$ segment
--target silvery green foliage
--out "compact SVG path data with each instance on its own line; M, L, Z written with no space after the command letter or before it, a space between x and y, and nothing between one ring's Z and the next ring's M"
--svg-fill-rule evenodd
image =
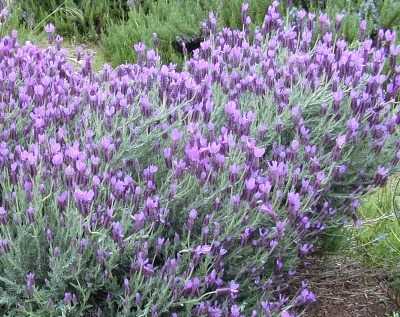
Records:
M276 316L294 316L316 298L305 283L295 286L292 282L298 264L317 247L319 235L330 225L349 217L358 207L358 197L370 189L384 184L400 160L397 100L400 86L400 70L396 63L398 52L393 31L380 32L376 47L367 39L353 49L343 40L333 37L337 26L324 15L317 16L299 11L293 24L285 25L275 3L268 9L264 22L254 34L250 29L247 5L242 6L242 30L217 29L217 20L212 12L203 26L207 38L179 72L174 65L161 65L159 56L140 42L134 45L139 63L113 69L106 64L100 72L93 71L91 58L79 53L81 68L71 65L52 24L45 27L51 45L44 50L31 44L18 44L16 31L0 41L0 132L0 312L6 316ZM385 63L392 67L384 73Z
M373 0L366 0L361 3L359 11L360 17L368 21L370 25L368 26L372 29L376 30L379 26L379 11L378 2L382 2L381 1Z

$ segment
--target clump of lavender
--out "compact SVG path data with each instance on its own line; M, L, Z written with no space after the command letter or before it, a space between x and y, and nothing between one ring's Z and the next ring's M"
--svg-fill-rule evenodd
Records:
M353 214L360 195L377 186L382 186L395 170L400 157L398 97L400 86L400 67L395 63L398 52L393 31L382 31L376 47L370 40L361 40L354 50L334 33L341 26L324 16L319 17L299 11L293 24L285 25L275 3L268 8L263 25L253 31L247 5L242 7L243 30L216 30L216 17L211 14L203 29L208 36L181 71L170 65L160 65L156 52L136 43L139 64L118 66L115 70L106 64L100 72L93 71L91 58L82 53L82 67L78 69L68 62L59 37L50 25L46 28L53 45L43 50L31 44L19 45L15 33L1 40L0 157L0 290L2 298L1 313L82 316L93 314L133 316L292 316L316 298L304 283L296 290L289 286L297 264L317 247L318 236L329 226Z

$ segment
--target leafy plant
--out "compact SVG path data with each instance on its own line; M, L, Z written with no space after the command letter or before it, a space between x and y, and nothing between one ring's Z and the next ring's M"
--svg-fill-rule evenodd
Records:
M173 1L163 0L161 1L146 1L139 6L129 12L127 21L120 23L111 23L107 30L106 34L102 40L106 55L113 65L117 65L135 60L134 52L132 48L133 44L142 41L149 46L153 45L154 34L157 36L158 45L157 49L164 62L182 63L183 57L178 51L174 43L179 44L180 41L200 37L200 22L205 19L207 11L203 10L207 1Z
M127 5L125 1L115 0L98 0L94 1L78 0L44 0L39 2L34 0L26 0L19 4L23 12L24 21L28 27L37 28L42 27L47 23L53 23L60 34L87 40L97 40L110 20L119 20L124 18L128 9Z
M299 286L291 283L297 267L317 246L323 233L355 215L363 194L387 183L389 176L397 172L400 157L398 97L400 90L400 70L396 65L395 50L386 48L395 45L394 33L388 31L385 38L373 45L360 36L358 45L351 45L330 32L334 25L324 16L318 18L300 13L293 20L284 20L274 2L259 27L251 25L247 5L241 6L241 29L218 29L216 17L211 13L201 27L205 39L178 71L175 65L163 65L157 52L142 43L135 43L136 64L123 64L114 69L109 65L95 72L91 57L81 53L79 65L71 64L52 25L45 27L51 46L42 49L30 43L21 46L14 32L1 40L0 152L0 314L7 316L230 316L262 314L273 317L294 316L316 299L304 280ZM161 21L170 17L166 1L135 9L130 21L137 15L144 27L158 24L140 10L167 9L159 16ZM383 75L384 64L389 64L392 69Z

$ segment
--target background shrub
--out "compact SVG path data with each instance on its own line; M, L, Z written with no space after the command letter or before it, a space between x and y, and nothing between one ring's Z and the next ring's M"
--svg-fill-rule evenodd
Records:
M20 2L13 2L13 6L21 10L13 10L15 17L19 22L21 30L26 32L32 28L36 35L41 31L45 23L51 22L55 25L59 33L73 41L101 43L99 50L104 50L104 54L110 63L115 66L123 63L135 61L135 55L131 48L134 43L140 40L151 46L153 33L157 33L160 40L158 51L164 63L171 62L181 64L183 60L181 41L187 42L189 52L198 47L202 36L201 31L201 22L211 10L218 18L221 27L229 27L240 28L242 23L240 13L241 0L222 1L210 0L165 0L159 1L149 0L131 1L108 0L92 1L70 0L50 0L40 1L29 0ZM368 23L368 33L375 37L379 28L396 28L399 22L400 12L399 4L393 0L379 0L357 1L344 0L304 1L282 1L279 7L282 14L293 12L294 8L304 8L313 13L327 12L333 19L339 14L345 14L341 32L349 42L356 40L358 27L361 20L365 19ZM267 6L271 4L272 0L249 0L250 7L249 14L252 21L251 29L262 23Z
M140 11L131 12L127 21L120 21L113 25L102 39L106 54L114 66L129 61L134 61L134 55L129 44L134 40L144 40L148 45L152 45L151 37L153 33L160 33L164 43L160 46L159 51L164 62L181 63L183 56L181 50L177 48L176 43L177 39L197 39L201 37L200 21L212 10L218 18L221 27L242 28L240 10L243 0L221 1L197 1L192 3L188 0L183 4L176 0L165 1L145 1L138 7ZM362 1L358 2L342 0L344 1L317 1L304 3L300 1L291 2L297 8L306 8L320 15L322 8L334 19L338 14L344 14L344 18L340 32L350 42L357 40L360 21L366 19L368 28L367 33L376 35L377 31L380 27L389 28L397 28L400 11L398 4L394 1ZM249 15L252 21L251 28L262 24L266 8L271 4L271 0L249 0ZM282 14L289 12L288 2L282 1L279 7ZM197 12L193 16L188 12ZM161 26L158 21L163 21ZM117 48L118 53L114 54ZM190 8L196 8L191 11Z
M194 0L184 1L167 1L169 0L155 1L148 0L131 10L126 21L118 22L111 21L106 33L101 40L104 47L106 56L113 65L118 65L124 63L135 61L135 56L132 44L141 41L152 47L154 40L154 34L157 35L158 42L157 49L164 62L182 63L183 55L177 51L176 43L179 43L181 39L185 41L200 38L200 24L205 18L208 11L206 10L211 2L207 0L201 1Z
M56 27L59 33L64 36L74 37L86 41L94 41L98 40L100 35L105 29L108 23L113 20L120 20L125 17L129 9L127 1L123 0L98 0L94 1L78 0L45 0L41 1L31 0L25 0L20 2L16 2L16 6L20 7L22 11L22 20L28 27L35 28L39 25L43 28L46 23L53 23Z

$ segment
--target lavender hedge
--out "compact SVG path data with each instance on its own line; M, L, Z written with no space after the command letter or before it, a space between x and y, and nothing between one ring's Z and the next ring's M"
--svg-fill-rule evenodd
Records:
M400 155L398 143L400 114L396 108L400 82L400 67L395 65L398 52L393 31L380 32L378 44L362 38L355 48L335 37L337 26L323 15L318 18L301 10L292 24L285 25L274 4L268 8L263 25L254 31L248 30L247 5L242 6L243 30L216 30L216 18L211 14L204 27L209 36L180 72L172 65L160 65L158 54L139 43L135 45L139 63L113 69L107 65L98 74L92 70L90 57L82 55L82 66L72 65L52 27L45 27L53 44L44 50L29 43L20 46L15 32L0 42L0 267L0 311L3 316L293 316L315 298L305 282L295 290L291 282L297 266L316 246L319 237L327 227L354 213L358 197L370 189L384 184L388 176L395 171Z

